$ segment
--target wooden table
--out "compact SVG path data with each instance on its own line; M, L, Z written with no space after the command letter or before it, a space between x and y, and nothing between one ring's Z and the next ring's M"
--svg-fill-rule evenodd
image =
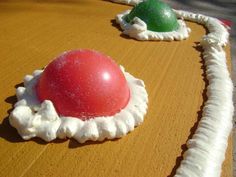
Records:
M1 83L0 102L0 177L9 177L70 176L93 177L140 177L173 176L182 159L182 155L186 148L186 142L193 134L201 117L202 107L206 98L206 81L201 53L201 48L195 48L196 44L206 32L202 26L192 23L187 23L192 29L191 37L187 40L179 42L142 42L131 39L123 35L114 21L115 15L131 7L110 2L105 0L31 0L33 1L13 2L0 1L0 79ZM118 63L124 66L132 74L144 80L149 96L149 108L143 124L126 136L120 139L112 141L105 141L101 143L91 142L80 144L73 140L56 140L48 144L37 138L27 141L22 140L15 129L9 125L8 118L12 105L16 102L15 87L22 83L24 75L30 74L36 69L44 67L52 59L64 51L78 48L91 48L102 52L110 56ZM225 161L223 167L222 177L232 177L232 139L230 138ZM226 49L229 57L229 48Z

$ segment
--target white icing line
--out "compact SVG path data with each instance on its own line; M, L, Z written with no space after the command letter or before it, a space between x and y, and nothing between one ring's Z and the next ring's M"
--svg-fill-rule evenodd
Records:
M222 164L224 160L227 146L228 138L232 128L233 104L232 98L233 86L227 67L226 55L223 46L225 46L228 41L228 37L229 35L227 30L218 19L198 14L182 11L175 11L178 16L188 20L193 21L206 26L209 32L205 37L204 35L200 44L203 48L203 57L206 67L206 76L209 82L207 89L207 95L208 99L205 103L201 120L195 133L191 139L187 143L188 150L184 153L184 157L179 168L177 170L175 177L184 177L188 176L195 177L220 177Z
M211 17L206 16L201 14L195 14L190 12L179 10L174 10L174 13L175 11L177 17L182 18L186 19L184 20L189 20L206 26L209 31L209 35L208 33L207 36L205 40L212 40L213 42L217 42L220 45L224 46L227 44L228 40L229 34L227 30L218 19ZM209 43L211 41L207 42Z
M163 40L168 41L179 40L183 40L189 37L189 33L191 32L190 28L187 27L184 21L180 19L178 20L179 26L179 27L176 31L168 32L156 32L148 30L147 31L147 27L146 23L139 18L137 17L134 18L131 23L126 22L124 19L124 18L128 13L129 15L130 10L127 10L122 13L118 14L116 17L116 21L121 27L124 30L123 33L133 38L140 40Z
M110 1L122 4L135 5L143 1L144 0L112 0Z
M205 36L204 35L200 44L204 50L203 55L203 59L205 60L206 72L206 76L209 82L207 89L207 95L208 99L205 103L201 120L199 122L197 130L191 139L187 143L188 148L182 157L184 157L179 168L177 169L175 177L220 177L222 164L224 160L227 146L228 138L232 128L233 114L233 110L234 110L232 97L233 89L233 84L228 71L226 62L226 55L223 47L227 44L229 35L227 30L220 21L214 18L199 14L178 10L174 10L177 16L177 17L192 21L203 25L208 29L209 33ZM141 32L137 30L144 26L139 20L135 20L133 33L136 29L136 34L132 34L124 32L134 38L142 40L138 35ZM121 24L122 29L126 30L133 27L131 27L121 21L121 14L117 14L117 22Z
M57 137L62 139L67 137L76 139L78 142L83 143L88 140L97 141L102 141L105 139L110 139L119 138L125 135L143 122L144 116L146 113L148 98L143 81L135 78L127 72L125 72L122 66L121 69L125 76L129 86L131 94L130 100L127 106L118 113L113 116L105 117L96 117L96 118L84 121L78 118L59 116L56 111L51 101L47 100L40 104L35 93L35 86L43 70L38 70L34 72L33 76L27 75L24 80L24 87L18 87L16 92L18 100L13 111L11 112L9 120L11 125L16 128L19 134L26 140L37 136L47 141L51 141Z

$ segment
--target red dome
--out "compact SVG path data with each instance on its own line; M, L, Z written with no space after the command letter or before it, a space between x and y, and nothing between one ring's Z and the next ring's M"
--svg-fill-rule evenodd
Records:
M123 73L122 72L117 64L110 58L98 52L90 50L75 50L64 53L49 64L42 74L36 88L38 97L40 101L47 100L51 100L59 114L65 116L69 116L81 118L83 121L92 117L105 116L111 116L118 112L127 105L130 97L129 87Z

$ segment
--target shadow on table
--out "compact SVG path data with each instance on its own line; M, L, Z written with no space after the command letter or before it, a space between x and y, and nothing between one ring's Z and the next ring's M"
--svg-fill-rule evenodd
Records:
M113 19L110 21L112 26L116 28L121 32L120 36L120 37L130 40L134 40L138 41L138 40L131 38L127 35L123 34L122 31L123 31L119 24L117 23L115 19Z
M197 129L197 128L202 116L204 105L207 100L207 94L206 96L207 91L208 81L206 77L206 69L204 60L202 55L203 51L202 47L196 42L194 47L197 51L201 53L200 55L201 59L200 63L202 64L201 70L202 68L203 72L203 75L202 73L203 80L205 83L205 87L202 93L202 98L203 102L201 106L200 105L200 109L197 113L197 119L193 126L194 127L191 127L189 136L188 137L186 142L192 138ZM170 174L166 177L174 177L178 168L180 167L181 163L182 159L183 161L183 156L184 154L187 150L188 149L186 143L181 146L181 151L182 149L181 155L176 158L176 163Z
M69 146L68 147L72 149L81 147L85 146L94 145L98 145L103 144L109 141L110 142L115 142L120 140L121 139L118 138L109 140L108 139L101 141L90 141L92 140L86 141L86 142L82 144L78 142L74 139L70 139L69 144Z
M12 107L7 111L8 115L7 117L5 117L0 125L0 137L8 141L15 143L19 142L23 142L25 140L22 140L22 139L14 128L10 126L9 119L9 115L13 109L14 104L17 102L17 98L15 94L14 96L10 96L5 99L4 101L7 103L11 104ZM15 88L22 86L23 86L23 83L22 83L15 85Z
M7 117L5 117L0 125L0 138L2 138L10 142L15 143L20 143L24 142L25 143L28 141L34 141L35 143L45 145L49 143L53 143L55 144L62 143L68 140L68 138L66 139L56 139L50 142L47 142L37 137L33 138L29 140L23 140L18 133L16 129L11 126L9 122L9 116L13 109L14 108L14 104L17 102L17 98L16 95L12 95L14 96L10 96L5 99L5 102L11 104L12 107L7 111L8 115ZM100 142L88 141L82 144L73 139L71 139L70 138L68 147L72 149L77 148L84 146L101 144L105 143L107 141L117 141L118 139L111 140L107 140ZM15 88L23 86L23 83L21 83L16 85L15 84Z

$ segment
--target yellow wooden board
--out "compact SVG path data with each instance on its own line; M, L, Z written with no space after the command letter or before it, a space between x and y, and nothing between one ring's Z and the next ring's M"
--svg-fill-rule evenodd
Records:
M193 135L201 115L202 107L206 98L206 81L200 47L196 49L196 44L206 32L202 26L190 22L186 23L192 28L191 37L185 41L163 42L140 42L122 35L120 30L114 21L115 15L131 7L117 4L104 0L43 0L21 1L5 1L0 2L0 97L0 177L33 177L49 176L62 177L66 176L95 177L168 177L173 176L182 158L182 154L186 149L186 141ZM64 51L77 48L91 48L102 52L112 57L117 63L122 65L133 75L144 80L149 96L149 108L144 123L126 136L118 140L110 141L105 141L101 143L88 142L82 145L73 140L56 140L48 144L37 138L24 142L17 133L15 129L10 126L8 120L9 112L16 101L15 92L15 87L22 82L24 75L30 74L36 69L42 68L52 59ZM232 139L230 138L225 161L223 167L222 177L232 177ZM229 48L226 49L229 57Z

